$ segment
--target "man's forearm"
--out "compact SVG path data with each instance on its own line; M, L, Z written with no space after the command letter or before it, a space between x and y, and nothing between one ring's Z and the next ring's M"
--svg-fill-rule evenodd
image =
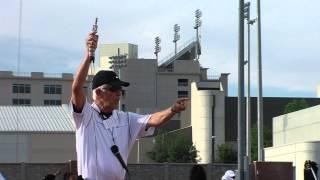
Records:
M149 120L147 128L150 127L157 127L161 126L171 119L175 114L176 113L172 111L171 108L167 108L167 109L157 112L151 115L150 120Z
M186 98L179 98L173 105L166 109L152 114L147 124L147 128L150 127L157 127L161 126L171 119L175 114L185 110L186 108L186 102L190 99Z
M90 62L88 53L86 51L86 53L79 67L72 85L72 95L71 100L74 107L74 110L77 112L82 112L83 107L85 103L85 94L83 88L84 85L86 80L86 76L87 76L90 65Z
M90 65L90 59L88 53L89 52L86 52L82 62L78 69L72 86L73 90L82 90L83 87L85 83L88 72Z

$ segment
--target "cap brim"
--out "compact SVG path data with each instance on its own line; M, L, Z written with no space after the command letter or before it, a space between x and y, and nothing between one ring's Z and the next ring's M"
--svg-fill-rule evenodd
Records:
M121 86L127 87L131 84L127 82L126 82L119 80L121 81L117 81L109 83L108 84L112 86L116 86L120 87Z

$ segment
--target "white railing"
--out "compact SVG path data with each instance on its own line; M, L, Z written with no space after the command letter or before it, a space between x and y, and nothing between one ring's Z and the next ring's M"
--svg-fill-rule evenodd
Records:
M193 38L187 41L183 44L177 48L177 52L178 52L185 48L190 44L195 41L196 41L196 37L193 37ZM172 52L159 61L158 65L159 64L162 64L166 62L168 60L176 55L174 50L173 52Z
M68 73L51 73L35 72L12 72L12 75L18 77L31 77L32 75L32 73L38 73L42 75L43 77L54 78L62 78L63 76L63 74L70 74Z

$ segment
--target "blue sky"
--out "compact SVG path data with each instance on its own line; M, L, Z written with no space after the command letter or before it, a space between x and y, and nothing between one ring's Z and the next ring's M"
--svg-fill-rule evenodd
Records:
M99 27L100 43L113 43L128 42L139 45L139 58L154 58L153 50L155 37L160 35L162 50L159 55L159 60L174 51L173 36L173 25L177 23L181 28L180 34L181 38L178 44L182 44L195 36L194 25L194 10L200 9L203 15L201 19L203 23L201 30L202 55L200 59L202 66L210 68L209 75L218 75L222 73L231 73L229 77L229 95L237 95L238 43L238 1L198 0L177 0L173 1L167 0L138 0L134 1L126 0L111 1L87 0L48 0L44 1L30 0L22 0L22 10L21 59L18 67L17 53L18 49L19 0L0 1L0 21L3 25L0 29L0 70L21 71L21 72L42 71L49 73L75 72L83 54L84 40L87 34L91 29L95 17L99 17ZM320 5L320 1L310 0L304 2L297 0L269 0L261 2L262 34L263 80L264 96L309 97L316 97L316 87L319 83L320 53L319 49L320 39L320 13L318 9ZM256 95L256 77L257 73L256 62L256 27L252 25L251 38L251 53L252 94ZM251 18L255 17L256 7L255 1L251 1Z

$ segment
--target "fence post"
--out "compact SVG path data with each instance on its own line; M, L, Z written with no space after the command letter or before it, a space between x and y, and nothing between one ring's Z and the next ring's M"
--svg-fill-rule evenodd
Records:
M164 180L169 180L169 169L168 171L169 165L167 161L164 166Z
M211 172L212 164L210 163L207 164L206 172L206 176L208 180L214 179L212 178L211 177Z
M20 179L22 180L27 179L26 174L26 165L23 161L20 165Z

